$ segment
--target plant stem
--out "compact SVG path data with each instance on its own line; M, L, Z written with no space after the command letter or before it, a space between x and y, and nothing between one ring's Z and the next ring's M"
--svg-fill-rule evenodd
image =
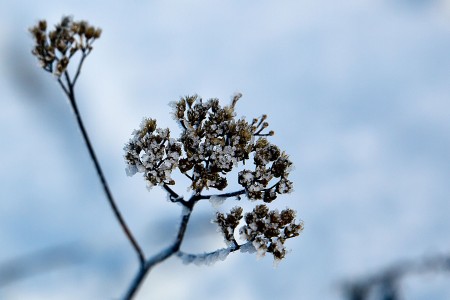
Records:
M211 197L217 197L224 198L237 197L246 193L246 190L244 189L233 192L225 193L221 194L209 195L201 195L200 194L199 199L211 199Z
M130 285L128 291L123 299L128 300L132 299L140 287L148 273L149 273L154 266L164 261L172 256L178 252L182 243L191 214L194 206L198 198L193 197L188 201L187 200L185 205L187 212L183 215L176 239L172 244L145 262L144 266L141 266L139 270L134 279Z
M85 128L77 106L74 91L74 87L75 81L79 74L79 70L78 68L74 81L71 81L68 73L66 70L64 73L67 85L67 87L65 87L62 81L58 80L64 91L69 99L71 106L76 118L78 125L91 158L95 166L96 171L101 183L108 201L114 214L122 229L138 256L141 267L143 267L145 263L145 257L143 252L124 219L114 200L104 175L97 158Z

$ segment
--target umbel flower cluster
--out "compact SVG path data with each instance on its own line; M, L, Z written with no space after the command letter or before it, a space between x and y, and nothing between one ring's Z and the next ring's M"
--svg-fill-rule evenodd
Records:
M280 260L284 258L286 254L286 249L284 244L287 239L298 236L303 229L303 223L295 224L295 211L289 208L281 211L276 210L271 210L264 204L256 206L252 212L246 213L244 218L246 224L241 227L239 231L241 239L251 243L257 252L258 256L264 256L267 252L272 254L276 260ZM234 237L235 230L243 216L241 207L234 207L229 214L216 213L216 221L227 243L236 245L237 243Z
M269 203L276 199L278 195L292 192L293 184L288 178L292 165L288 155L267 139L273 135L273 131L264 132L268 125L266 114L249 122L244 118L236 119L235 106L241 96L239 94L233 97L230 105L222 107L217 99L203 100L196 95L184 97L172 104L174 117L182 128L181 136L177 139L171 137L169 129L157 128L156 119L143 119L139 129L134 131L130 140L124 147L127 174L131 176L139 172L143 174L149 188L158 185L167 187L176 184L171 175L176 168L190 180L190 187L198 199L225 199L234 196L246 195L252 201L260 200ZM265 205L257 205L253 212L245 214L245 225L239 229L241 239L252 244L259 254L272 253L275 259L283 259L286 253L284 243L287 239L297 236L303 228L302 224L295 223L295 212L289 208L280 213L276 210L272 211ZM235 230L243 217L243 208L236 207L227 215L217 213L215 220L224 236L227 244L235 249L241 247L234 238ZM208 196L201 195L203 191L214 189L222 192L228 185L227 174L240 164L246 167L253 165L253 168L245 168L238 173L237 181L243 188L239 191Z
M165 184L170 185L176 184L169 175L176 167L192 181L191 187L193 191L199 193L203 190L212 188L222 190L227 187L228 183L226 176L239 163L245 163L253 153L254 170L244 170L239 173L238 182L245 190L248 197L253 200L261 199L265 202L270 202L276 199L277 195L291 192L293 187L288 177L292 164L287 155L267 140L266 136L274 135L272 131L268 133L261 133L268 125L265 114L260 118L255 118L250 124L243 118L236 120L234 109L240 95L236 95L230 106L220 107L218 99L211 99L205 102L197 96L188 96L173 104L175 117L184 130L178 140L171 138L169 129L161 129L156 127L156 120L150 119L144 119L139 128L133 132L133 137L125 147L125 158L127 165L127 174L133 175L137 172L143 172L149 187ZM269 186L273 179L277 181Z
M55 26L55 29L47 32L47 22L44 20L39 21L38 24L31 28L30 31L34 38L36 43L32 52L38 59L43 69L59 77L63 74L67 67L72 56L80 50L86 56L92 49L92 43L101 36L101 29L91 26L88 22L84 21L73 22L72 17L64 16L60 23Z

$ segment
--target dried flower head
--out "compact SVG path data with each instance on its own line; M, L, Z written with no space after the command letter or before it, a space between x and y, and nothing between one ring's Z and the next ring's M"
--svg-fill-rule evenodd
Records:
M72 17L64 16L59 24L56 25L54 30L47 32L47 22L44 20L39 21L35 26L29 29L35 40L35 45L32 52L38 59L43 69L59 77L64 73L73 55L80 50L85 57L91 51L93 42L101 36L101 29L91 26L85 21L80 21L76 22L72 20Z
M288 208L280 212L277 210L270 210L265 204L255 206L252 212L246 213L244 217L246 224L240 228L239 232L242 239L252 243L256 250L257 250L258 256L264 256L267 252L273 254L275 260L279 260L283 259L287 253L284 244L287 239L298 236L303 229L303 223L295 223L296 212Z
M125 158L127 165L127 174L131 176L138 172L143 172L149 188L153 186L165 184L172 185L176 182L170 177L172 170L178 166L178 160L181 154L181 145L175 139L171 138L169 129L164 129L156 128L156 120L150 119L145 119L141 122L140 129L133 131L133 138L125 145L124 150L126 151Z
M216 218L214 219L214 223L217 223L224 237L227 244L235 244L236 242L234 236L235 230L243 216L243 209L240 207L234 207L229 213L225 215L221 213L217 212L216 214Z
M183 129L181 136L177 141L171 140L165 144L153 141L153 146L149 146L141 123L141 129L134 132L134 136L130 142L125 148L125 156L128 166L128 173L145 172L145 176L152 186L156 184L167 183L168 174L176 167L191 180L191 189L198 194L205 189L212 189L223 190L228 184L227 174L240 163L244 163L252 157L255 165L255 170L244 170L239 173L238 182L242 185L250 199L260 199L266 202L271 202L280 194L289 193L292 189L292 182L287 179L292 165L287 155L276 146L268 142L267 137L274 132L262 133L268 125L265 114L260 118L256 118L250 123L243 118L237 119L235 115L235 106L241 95L237 94L232 100L231 105L222 107L217 98L204 101L196 95L183 97L179 101L172 103L174 117ZM177 155L170 156L170 160L162 154L177 152ZM153 125L151 132L164 132ZM155 169L163 167L165 172L159 172Z

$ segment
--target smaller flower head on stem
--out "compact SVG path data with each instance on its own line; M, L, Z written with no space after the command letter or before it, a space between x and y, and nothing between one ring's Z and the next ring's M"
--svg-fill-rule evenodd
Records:
M37 25L29 29L35 41L35 44L32 52L38 59L42 68L48 72L52 73L59 78L64 73L68 66L71 59L75 53L81 51L84 56L88 55L92 49L93 42L101 36L101 29L90 25L85 21L73 21L71 16L63 16L61 22L56 25L54 30L47 31L47 22L44 20L39 21Z

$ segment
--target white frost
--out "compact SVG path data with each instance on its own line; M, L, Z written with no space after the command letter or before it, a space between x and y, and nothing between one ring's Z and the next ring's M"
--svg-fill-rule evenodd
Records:
M198 266L203 265L208 265L208 266L212 265L218 261L219 260L224 261L227 257L229 254L231 250L230 248L224 248L213 252L201 254L187 254L183 252L179 252L178 255L183 262L184 264L188 264L193 263Z
M222 197L214 195L212 195L211 197L210 195L209 202L210 202L214 209L218 209L220 205L222 205L224 202L226 198L227 197Z
M138 171L137 167L134 165L127 165L127 168L125 169L127 176L131 177L131 176L135 175Z
M240 252L244 253L248 253L252 254L256 252L256 249L252 243L253 242L248 242L240 246Z

